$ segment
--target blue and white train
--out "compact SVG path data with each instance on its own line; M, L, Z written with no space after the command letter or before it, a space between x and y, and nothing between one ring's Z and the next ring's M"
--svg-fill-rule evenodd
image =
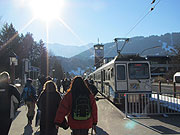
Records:
M121 104L124 103L125 95L127 93L140 93L139 95L146 92L152 92L151 81L150 66L149 61L148 61L143 57L138 56L140 55L117 55L113 60L108 63L103 65L100 67L95 71L89 75L90 79L94 80L95 84L102 93L113 102L117 104Z

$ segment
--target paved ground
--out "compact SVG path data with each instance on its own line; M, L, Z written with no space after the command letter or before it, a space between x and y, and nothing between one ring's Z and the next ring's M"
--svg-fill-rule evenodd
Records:
M143 118L125 119L124 118L120 111L118 110L107 101L104 99L97 101L98 109L98 113L99 121L97 125L97 135L161 135L159 134L168 135L180 135L180 115L172 116L170 116L167 118L160 116ZM33 120L33 122L32 126L27 125L27 120L26 116L27 108L26 106L23 106L18 109L18 114L14 121L13 122L10 131L10 135L39 135L39 127L35 127L34 124L35 120ZM59 129L59 134L57 135L68 135L72 134L70 129L67 130Z

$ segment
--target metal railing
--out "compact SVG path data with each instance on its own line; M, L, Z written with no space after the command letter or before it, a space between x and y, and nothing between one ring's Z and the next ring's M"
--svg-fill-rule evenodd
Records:
M141 115L151 115L170 114L180 114L180 92L163 92L159 93L126 93L125 98L125 112L126 116Z

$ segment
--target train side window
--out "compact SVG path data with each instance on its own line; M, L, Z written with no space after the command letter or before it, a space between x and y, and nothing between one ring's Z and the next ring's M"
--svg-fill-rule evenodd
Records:
M106 74L105 70L103 70L103 81L107 80L105 78L105 74Z
M114 72L112 67L111 72L111 78L112 78L114 73L112 72Z
M121 65L117 65L117 80L125 80L125 66Z
M110 71L108 71L107 76L107 80L110 80Z

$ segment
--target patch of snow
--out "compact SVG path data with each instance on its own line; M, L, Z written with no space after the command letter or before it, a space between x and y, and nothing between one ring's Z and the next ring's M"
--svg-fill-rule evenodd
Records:
M85 71L86 70L82 70L79 66L76 71L72 70L68 73L72 74L71 73L75 75L82 75Z
M163 46L162 44L162 49L163 49L168 52L172 52L171 53L177 50L172 46L168 46L166 42L162 42Z
M162 42L162 48L166 50L167 47L167 43L166 42Z

